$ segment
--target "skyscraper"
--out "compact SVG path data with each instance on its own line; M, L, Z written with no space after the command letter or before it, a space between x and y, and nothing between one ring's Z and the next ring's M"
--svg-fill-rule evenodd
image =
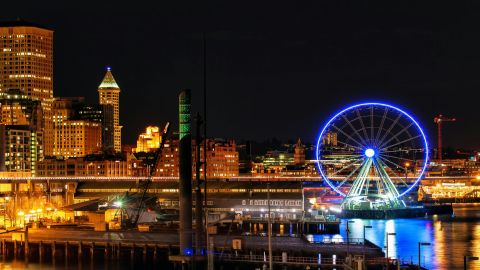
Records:
M76 112L75 119L82 120L86 120L94 122L100 123L102 128L102 150L104 151L111 152L114 148L114 135L113 110L113 105L109 104L82 104L77 106L76 105L75 114Z
M15 172L29 172L35 176L37 162L43 160L43 116L41 102L33 99L17 89L10 89L4 92L0 92L0 123L3 127L0 133L0 171Z
M81 157L90 154L100 153L102 146L102 138L101 134L102 130L102 123L91 119L77 118L77 110L84 106L82 97L69 97L67 98L56 98L53 104L53 116L55 129L54 144L54 149L53 153L55 156L72 157Z
M9 22L0 22L0 92L5 92L9 89L19 89L23 93L33 100L40 100L43 112L43 118L44 151L45 155L52 155L53 151L53 129L52 114L53 92L53 31L44 27L31 23L20 20Z
M115 152L121 152L121 130L122 126L120 125L119 116L119 99L120 89L113 76L110 68L107 68L107 71L98 89L99 95L99 104L109 104L113 105L113 117L114 139L114 148Z

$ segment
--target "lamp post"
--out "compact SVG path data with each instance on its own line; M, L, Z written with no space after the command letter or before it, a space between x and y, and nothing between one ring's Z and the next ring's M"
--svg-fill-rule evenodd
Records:
M350 255L349 250L349 231L350 233L349 227L349 223L354 223L356 222L352 220L348 220L346 224L346 230L347 246L347 256L349 256Z
M421 265L420 267L421 261L421 246L429 246L432 244L428 242L418 242L418 269L421 269Z
M465 255L464 258L464 270L465 270L469 269L467 267L467 263L468 261L479 260L479 257L469 256Z
M390 236L396 236L396 233L388 233L387 231L386 236L386 255L387 261L389 257L388 254L389 256L388 251L388 245L389 247L388 242L389 235Z
M405 183L407 182L408 178L408 169L410 165L410 164L409 162L405 162Z
M364 225L363 228L363 244L365 244L366 236L366 234L365 229L369 228L373 228L372 227L371 225Z

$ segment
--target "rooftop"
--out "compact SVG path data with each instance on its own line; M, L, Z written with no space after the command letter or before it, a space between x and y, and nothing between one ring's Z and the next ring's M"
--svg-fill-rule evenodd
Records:
M112 88L116 89L120 89L113 76L111 72L110 66L109 68L108 66L107 71L100 85L99 84L99 89L112 89Z
M35 23L29 22L19 18L19 19L11 21L0 21L0 27L33 27L40 28L53 31L54 30Z

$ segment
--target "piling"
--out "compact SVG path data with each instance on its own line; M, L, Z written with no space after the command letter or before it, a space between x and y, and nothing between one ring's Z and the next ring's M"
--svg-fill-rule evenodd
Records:
M91 260L92 262L94 258L94 254L95 244L93 241L91 244L90 253Z
M144 244L143 249L143 262L145 263L147 259L147 244Z
M107 260L108 260L109 254L109 248L108 250L109 246L109 244L108 241L105 245L104 252L104 259Z
M82 241L79 241L78 248L78 255L79 261L81 260L82 256L82 248L83 244L82 246Z
M158 248L156 244L155 244L153 252L153 257L154 263L157 259L157 251L158 253L157 248Z
M68 241L66 241L65 246L65 258L66 262L68 259L69 253L68 255L69 252L68 251L69 245Z
M117 259L121 258L120 257L121 249L121 245L122 245L119 241L117 249L117 253L116 256L117 254Z
M18 249L17 240L14 240L14 255L15 259L18 251L17 247Z
M38 246L39 254L39 260L41 261L43 257L43 243L44 242L40 241Z
M56 253L56 241L53 241L52 244L52 260L54 261Z
M132 262L134 261L135 245L133 242L130 254L131 263Z

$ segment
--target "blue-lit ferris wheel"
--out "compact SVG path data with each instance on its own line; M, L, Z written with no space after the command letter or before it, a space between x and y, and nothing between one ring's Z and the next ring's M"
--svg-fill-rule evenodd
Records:
M342 204L342 208L351 210L360 209L383 209L402 208L406 206L401 198L413 189L418 183L424 174L428 161L429 154L427 140L424 132L416 120L405 111L388 104L371 102L354 105L342 110L329 119L322 129L317 142L316 155L318 169L325 182L334 190L345 198Z

